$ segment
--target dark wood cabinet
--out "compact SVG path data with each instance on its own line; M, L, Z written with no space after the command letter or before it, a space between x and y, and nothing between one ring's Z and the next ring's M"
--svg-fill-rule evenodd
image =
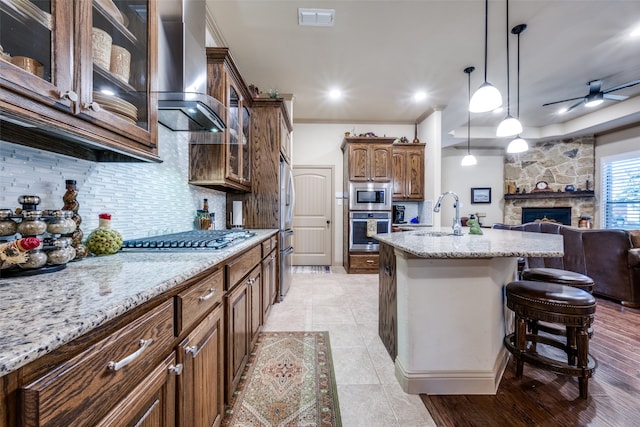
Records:
M248 286L244 283L239 285L225 297L225 322L227 326L226 332L225 349L226 354L225 373L225 400L228 402L238 384L239 380L247 361L249 349L249 314L250 300Z
M237 68L228 48L207 48L207 93L222 103L227 108L221 118L226 125L221 144L194 143L190 144L189 159L189 180L191 184L227 191L247 192L251 191L251 97L248 89Z
M148 376L157 359L163 356L172 343L174 335L174 318L173 301L167 301L104 339L77 356L60 365L22 388L23 414L22 422L24 426L53 426L90 425L99 421L104 415L112 410L135 387Z
M253 348L258 338L258 334L261 330L263 317L262 313L263 309L262 304L262 274L261 265L259 265L250 272L247 282L249 301L250 301L249 312L249 322L250 326L249 341L249 349Z
M0 425L44 426L111 425L171 426L208 427L221 425L226 399L232 395L275 296L274 277L278 238L272 235L241 253L188 279L162 294L3 377L0 389Z
M392 180L392 148L390 144L391 140L387 142L376 141L368 142L349 142L348 147L348 175L350 181L365 182L387 182Z
M273 304L276 300L277 292L277 249L273 249L262 261L262 295L263 299L262 304L262 314L263 324L265 323Z
M220 426L224 413L224 308L221 303L180 343L178 350L183 368L182 374L179 378L178 403L179 425L185 427L205 427Z
M0 34L4 51L14 57L15 65L8 56L0 60L0 108L3 113L2 128L3 140L94 161L159 161L157 147L157 100L153 94L157 91L157 17L156 2L152 0L134 0L127 2L128 7L114 5L114 10L105 9L101 2L52 0L25 7L28 2L11 3L0 8L1 25ZM110 67L111 47L115 46L130 55L129 74L122 70L119 76L114 65ZM27 57L39 64L34 70L16 61L20 57ZM107 63L94 58L93 51L105 52Z
M280 166L281 156L286 160L285 152L290 154L290 137L292 128L287 110L283 99L258 98L253 100L251 122L251 162L252 192L240 195L234 194L227 194L227 211L231 211L232 201L237 200L243 201L243 218L247 228L280 228L280 217L281 213L280 194L281 171Z
M393 201L424 201L424 162L425 144L393 144Z
M392 360L395 360L397 353L397 315L396 272L396 260L393 247L385 243L381 243L379 253L379 335Z
M163 361L126 397L105 417L97 423L95 427L131 426L142 427L172 427L176 425L175 401L176 397L176 378L180 377L181 367L176 362L175 353L172 353Z

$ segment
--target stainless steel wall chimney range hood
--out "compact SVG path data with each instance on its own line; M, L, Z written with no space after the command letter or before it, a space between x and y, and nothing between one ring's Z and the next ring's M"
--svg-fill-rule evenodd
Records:
M159 76L158 109L158 117L161 124L173 131L221 133L225 128L225 124L220 117L224 117L224 105L214 98L206 94L206 7L205 0L165 0L157 2L160 21L158 39ZM216 137L212 136L210 143L222 143L221 135Z

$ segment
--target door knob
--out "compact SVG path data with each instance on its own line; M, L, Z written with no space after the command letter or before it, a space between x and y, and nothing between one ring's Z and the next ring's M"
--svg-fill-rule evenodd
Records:
M331 221L329 220L326 221L327 225L329 225Z

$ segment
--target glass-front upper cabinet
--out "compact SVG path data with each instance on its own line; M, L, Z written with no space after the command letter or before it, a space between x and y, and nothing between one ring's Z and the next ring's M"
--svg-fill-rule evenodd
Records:
M250 136L250 110L244 104L242 107L242 130L243 128L241 145L242 157L242 176L243 182L250 182L251 174L250 176L251 171L250 158L251 156L249 140Z
M227 115L227 123L228 139L226 147L227 151L227 159L226 178L240 181L241 175L241 157L240 146L242 135L239 112L240 104L240 97L234 86L230 84L229 89L229 97Z
M95 138L98 143L119 148L156 152L157 134L157 19L156 0L0 0L0 72L0 89L6 89L13 99L6 109L14 109L18 116L43 122L41 126L52 129L69 127L68 132L81 134L81 138ZM60 112L74 115L73 124L60 116ZM89 129L96 126L101 129ZM36 104L26 99L35 100Z
M73 86L72 65L72 50L73 2L67 2L51 0L0 0L0 84L13 90L24 96L43 103L52 104L68 112L73 112L78 96Z
M141 130L146 133L151 131L150 111L152 106L150 102L151 90L149 82L151 55L149 47L149 5L147 0L93 0L91 12L90 44L91 48L82 54L87 55L86 61L81 61L80 67L86 67L87 84L83 84L81 96L81 108L84 113L107 121L113 125L115 129L127 130L133 137L137 137ZM105 112L109 114L109 118L105 117ZM92 64L88 68L85 64Z

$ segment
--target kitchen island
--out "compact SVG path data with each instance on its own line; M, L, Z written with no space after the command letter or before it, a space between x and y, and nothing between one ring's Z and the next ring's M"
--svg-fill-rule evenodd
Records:
M484 235L469 235L466 227L462 236L452 236L450 227L375 235L381 243L380 280L380 335L395 363L396 377L405 392L413 394L495 394L508 359L508 353L502 343L505 333L510 327L510 315L504 304L503 287L515 278L518 257L554 257L563 255L563 236L539 233L526 233L507 230L483 229Z

